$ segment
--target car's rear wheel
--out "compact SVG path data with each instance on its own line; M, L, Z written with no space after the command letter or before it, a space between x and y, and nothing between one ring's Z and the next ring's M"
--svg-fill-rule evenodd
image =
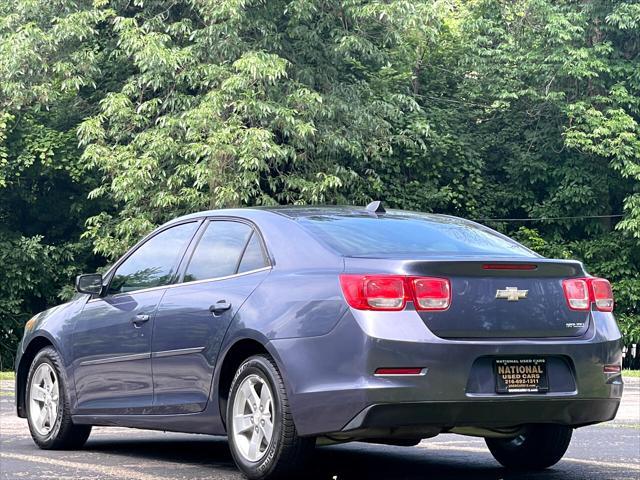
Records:
M315 439L299 437L292 418L287 395L281 375L273 359L266 355L257 355L249 358L239 367L232 382L229 400L227 404L227 430L232 455L239 468L248 478L261 480L287 477L293 475L301 469L315 444Z
M74 425L71 419L69 397L62 372L62 362L57 352L50 346L40 351L32 362L27 379L26 396L26 404L28 424L34 442L42 449L68 449L79 448L85 443L91 432L91 426L79 425Z
M527 470L539 470L547 468L557 463L564 455L570 443L572 435L572 428L567 426L547 424L539 424L526 427L523 433L512 439L492 438L485 439L487 446L496 460L507 468Z

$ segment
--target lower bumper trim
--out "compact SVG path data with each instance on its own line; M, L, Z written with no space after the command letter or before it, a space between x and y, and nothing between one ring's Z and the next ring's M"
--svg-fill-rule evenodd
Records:
M607 421L614 418L619 405L620 399L547 399L482 401L438 402L424 402L389 404L376 404L366 407L343 428L342 432L372 428L393 428L407 426L438 426L444 430L455 427L472 426L491 428L509 427L532 423L552 423L577 427Z

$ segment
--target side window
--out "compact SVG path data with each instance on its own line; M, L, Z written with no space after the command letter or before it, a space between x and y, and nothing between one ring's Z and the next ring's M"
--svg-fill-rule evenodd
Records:
M177 267L180 254L197 229L198 222L191 222L170 228L154 236L142 245L118 267L110 283L108 294L113 294L134 291L168 284Z
M185 273L184 280L186 282L227 276L235 274L242 254L253 231L249 226L243 223L231 221L211 221L196 247Z
M269 265L259 237L257 233L253 233L246 248L238 269L238 273L239 273L255 270Z

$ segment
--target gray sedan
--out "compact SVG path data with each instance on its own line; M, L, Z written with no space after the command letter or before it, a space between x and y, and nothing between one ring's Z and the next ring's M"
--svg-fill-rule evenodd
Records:
M145 237L105 273L80 275L76 282L77 294L71 301L38 314L27 323L16 361L17 415L27 418L34 442L43 449L81 448L94 425L130 427L228 436L234 461L248 478L265 479L295 474L318 444L360 441L413 446L422 439L449 432L484 437L494 457L508 468L541 469L555 464L565 454L574 428L609 420L615 416L623 389L621 373L621 337L612 313L614 301L609 281L589 275L580 262L546 259L496 231L457 217L386 210L377 201L366 207L287 207L204 211L172 220Z

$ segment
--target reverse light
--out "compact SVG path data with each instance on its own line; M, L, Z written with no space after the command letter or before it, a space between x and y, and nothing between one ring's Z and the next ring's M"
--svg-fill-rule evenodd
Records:
M344 296L350 306L357 309L362 310L397 311L405 309L407 301L413 301L416 310L425 311L441 311L449 308L451 301L451 291L449 279L426 277L414 277L398 275L367 275L345 274L340 276L340 281Z
M598 311L609 312L613 311L614 301L611 285L609 281L603 278L589 277L585 278L567 279L563 280L563 287L566 299L570 308L574 310L585 311L589 310L593 302Z

